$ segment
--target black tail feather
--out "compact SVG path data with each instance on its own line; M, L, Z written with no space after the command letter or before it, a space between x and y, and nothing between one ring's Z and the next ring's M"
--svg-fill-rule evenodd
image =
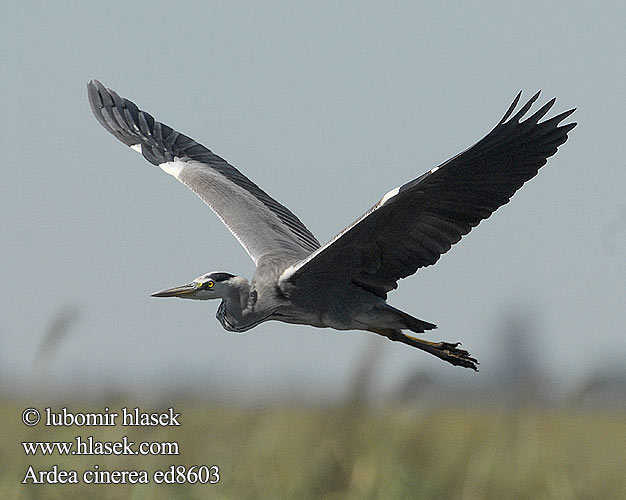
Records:
M423 333L428 330L432 330L437 328L437 325L414 317L407 313L403 311L396 309L400 316L407 329L411 330L412 332L419 333Z

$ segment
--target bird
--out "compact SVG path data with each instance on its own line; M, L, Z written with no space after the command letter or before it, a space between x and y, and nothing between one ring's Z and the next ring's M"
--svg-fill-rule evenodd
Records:
M527 117L529 111L540 95L540 90L517 110L523 92L518 93L502 118L490 132L468 149L410 181L389 191L370 209L323 245L292 211L277 201L227 161L191 138L156 120L148 113L96 80L88 82L88 98L96 120L112 135L195 192L215 213L244 248L257 267L251 279L225 272L208 272L185 284L155 292L152 296L202 300L221 299L215 318L229 332L245 332L269 320L340 330L364 330L425 351L453 365L478 370L478 362L459 342L431 341L415 336L436 328L435 324L417 318L389 304L387 294L396 288L399 281L434 263L475 226L509 201L515 192L538 171L566 140L576 123L561 124L576 108L541 121L555 104L555 97Z

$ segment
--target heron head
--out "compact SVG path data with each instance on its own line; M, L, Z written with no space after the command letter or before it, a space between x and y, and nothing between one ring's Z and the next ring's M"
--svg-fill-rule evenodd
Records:
M175 297L199 300L222 299L227 297L237 285L236 280L234 275L223 272L211 272L194 279L190 283L166 289L153 293L151 297Z

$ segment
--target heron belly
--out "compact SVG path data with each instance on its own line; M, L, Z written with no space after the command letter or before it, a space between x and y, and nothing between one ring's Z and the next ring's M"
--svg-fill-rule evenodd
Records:
M320 328L329 327L330 325L325 324L321 315L317 313L290 308L286 309L281 308L281 309L272 315L271 319L287 323L294 324L308 325Z

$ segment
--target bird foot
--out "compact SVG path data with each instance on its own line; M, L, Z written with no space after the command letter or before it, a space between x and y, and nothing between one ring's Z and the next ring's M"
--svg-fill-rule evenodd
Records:
M456 366L460 366L478 371L477 365L480 363L472 357L468 351L457 348L462 344L459 342L454 343L444 342L434 342L423 340L403 332L404 337L403 341L407 343L432 354L439 358Z
M458 342L454 343L443 342L439 342L432 345L439 354L432 352L442 359L454 365L472 369L478 372L478 366L479 362L474 358L470 354L467 350L457 348L462 343Z

